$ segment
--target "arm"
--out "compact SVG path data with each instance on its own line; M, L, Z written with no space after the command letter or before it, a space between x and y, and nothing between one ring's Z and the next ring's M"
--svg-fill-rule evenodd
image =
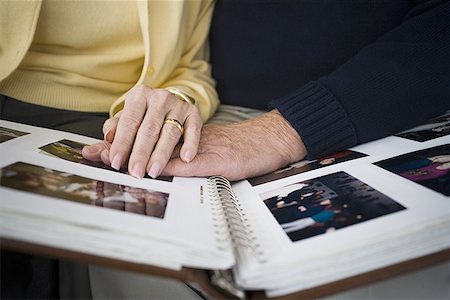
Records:
M354 57L335 71L283 98L272 102L271 107L278 108L256 119L240 123L220 126L205 126L202 134L198 155L190 164L183 163L176 157L171 160L164 171L165 175L195 176L222 175L232 180L242 179L270 172L302 158L308 153L309 159L319 157L345 149L354 145L386 136L416 125L445 111L450 108L450 61L447 56L450 51L450 3L430 1L413 9L401 25L362 50Z
M219 104L217 93L215 89L215 83L211 75L211 67L209 61L209 49L207 41L208 33L213 11L213 1L208 1L203 3L202 8L199 10L194 29L191 34L186 40L185 50L177 66L170 75L168 79L163 83L162 88L173 88L194 99L201 115L203 122L206 122L215 112Z
M103 130L106 142L103 146L94 145L84 149L83 154L87 159L100 160L118 170L128 159L128 170L134 177L141 177L147 172L153 177L157 177L169 159L174 148L183 135L183 145L181 151L181 156L185 161L189 161L196 155L202 122L212 115L218 104L217 94L214 89L214 82L210 75L206 38L212 13L213 2L209 1L200 2L154 3L153 11L170 12L173 17L171 6L175 5L178 12L185 10L190 14L185 14L177 21L182 28L171 24L174 28L173 35L178 34L177 39L170 35L168 43L152 49L154 56L163 57L159 76L155 84L159 88L153 88L143 85L138 86L128 93L123 110L118 113L104 124ZM161 18L152 20L162 26L167 25L167 15L153 15ZM172 122L168 124L164 121L166 117L178 120L184 127L184 131ZM195 98L195 106L178 98ZM168 91L168 89L175 89L176 95Z
M450 3L441 1L425 1L410 12L402 24L370 45L362 49L358 54L332 73L306 85L288 96L271 102L270 107L278 109L281 113L292 125L300 135L306 146L309 158L316 158L395 133L417 125L445 111L450 108L450 60L448 54L450 50Z

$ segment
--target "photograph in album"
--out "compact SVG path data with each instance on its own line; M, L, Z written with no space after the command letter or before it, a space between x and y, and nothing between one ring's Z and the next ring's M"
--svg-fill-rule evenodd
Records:
M450 134L450 110L447 113L438 117L434 118L430 120L425 124L420 126L415 127L409 130L396 134L396 136L416 141L423 142L437 138Z
M129 174L125 165L118 171L107 165L102 162L92 161L84 159L82 155L82 148L87 145L85 144L74 141L64 139L59 141L40 147L43 153L58 157L65 160L82 164L94 167L122 173ZM168 177L160 176L156 180L171 181L174 179L172 177ZM149 178L148 174L145 174L145 177Z
M380 167L428 188L446 196L450 196L450 144L447 144L430 148L405 154L374 163L376 165Z
M70 201L133 213L159 218L163 218L166 210L169 194L161 192L95 180L26 163L19 162L1 168L1 178L0 185L6 187L18 190Z
M119 171L98 162L86 161L82 155L82 147L100 140L72 133L0 120L0 127L10 128L14 139L0 143L0 237L2 244L9 248L20 247L27 253L36 248L39 254L50 254L59 259L74 259L80 263L97 264L129 271L143 271L149 274L183 280L228 294L234 291L251 295L263 294L262 298L288 296L293 299L303 293L369 274L432 255L450 250L450 212L449 208L450 184L450 134L422 142L391 136L314 160L297 162L277 171L247 180L231 181L222 176L196 177L172 177L168 180L130 177L127 164Z
M363 182L344 172L338 172L324 176L301 182L279 189L279 193L272 191L266 194L275 195L266 199L264 194L261 195L264 202L284 231L293 242L322 234L327 234L345 227L403 210L406 208Z
M28 133L13 129L4 127L0 127L0 143L2 143L18 137L25 135L29 134Z
M248 179L248 182L253 186L255 186L291 176L313 170L347 161L348 161L367 156L368 155L355 151L349 150L345 150L316 160L304 160L293 163L286 167L270 173L260 176Z

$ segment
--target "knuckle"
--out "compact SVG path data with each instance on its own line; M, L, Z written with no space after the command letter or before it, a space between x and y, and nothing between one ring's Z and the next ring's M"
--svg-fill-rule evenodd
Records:
M146 126L142 126L139 131L139 135L140 135L145 139L151 139L155 140L159 139L160 133L160 128L154 124L149 124Z
M190 115L188 115L185 122L185 130L187 133L188 131L190 135L199 136L201 135L202 130L204 127L202 122L200 118L196 118L196 116Z
M157 93L161 98L165 99L172 98L170 97L174 95L172 94L167 90L163 89L159 89L158 88Z
M165 130L167 135L170 139L176 139L176 140L180 139L181 135L181 133L179 129L173 125L168 124L168 125L165 126Z
M139 129L141 122L141 118L135 113L130 113L125 116L121 117L123 118L122 121L123 121L121 125L128 131L135 132Z
M201 134L202 128L202 124L200 123L195 123L191 124L187 130L191 131L194 134L200 136Z
M140 102L144 100L143 99L142 97L137 97L137 96L135 97L130 97L126 99L125 104L125 110L129 110L135 108L137 104L138 105L142 103ZM133 95L137 95L137 92L136 94Z
M111 128L112 124L111 118L109 119L107 119L103 124L102 129L103 133L104 133Z
M139 85L137 85L134 89L133 87L133 92L136 93L145 93L149 90L151 89L145 85L141 84Z
M169 102L171 98L169 97L173 94L171 94L167 90L161 89L155 91L155 95L154 99L157 106L162 107L166 106Z
M199 109L194 105L190 105L188 106L189 108L189 114L194 118L199 120L200 122L201 120L201 118Z

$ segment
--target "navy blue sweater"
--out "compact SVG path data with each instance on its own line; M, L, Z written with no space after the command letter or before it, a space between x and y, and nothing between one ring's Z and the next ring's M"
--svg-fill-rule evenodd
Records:
M307 148L309 158L316 158L348 148L357 144L380 138L420 124L450 108L450 3L446 1L374 0L295 0L273 1L219 0L216 5L210 36L213 75L217 81L217 87L222 103L258 108L277 108L299 133Z

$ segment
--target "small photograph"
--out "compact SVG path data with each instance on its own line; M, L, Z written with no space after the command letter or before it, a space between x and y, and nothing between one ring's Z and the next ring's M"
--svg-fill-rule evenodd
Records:
M29 134L29 133L19 131L4 127L0 127L0 143L2 143L21 136Z
M293 163L286 167L265 175L248 179L249 183L253 186L255 186L287 177L323 167L359 158L367 156L367 155L362 153L350 150L346 150L341 152L330 155L317 160L304 160L297 162Z
M373 163L375 165L405 178L433 190L446 196L450 196L450 144L445 144L443 145L409 153Z
M40 148L44 153L61 158L62 159L94 167L122 173L128 174L127 168L123 167L118 171L109 166L104 164L101 162L96 162L87 160L81 155L82 148L87 145L85 144L74 141L64 139L47 145ZM173 181L173 177L165 177L161 176L155 179L159 180L171 182ZM150 178L147 173L144 177Z
M450 110L447 113L436 118L432 119L426 124L419 126L403 132L396 134L396 136L412 140L419 142L424 142L433 139L448 135L450 134Z
M81 143L65 139L43 146L39 149L46 153L60 158L66 160L79 163L88 164L93 163L84 159L81 153L82 148L86 145Z
M361 181L344 172L338 172L332 174L293 184L261 195L263 201L290 239L294 242L322 234L328 234L345 227L403 210L405 207Z
M164 218L165 212L167 205L169 194L151 190L144 189L95 180L75 175L21 162L18 162L1 169L0 185L6 187L32 193L70 201L112 209L159 218Z

